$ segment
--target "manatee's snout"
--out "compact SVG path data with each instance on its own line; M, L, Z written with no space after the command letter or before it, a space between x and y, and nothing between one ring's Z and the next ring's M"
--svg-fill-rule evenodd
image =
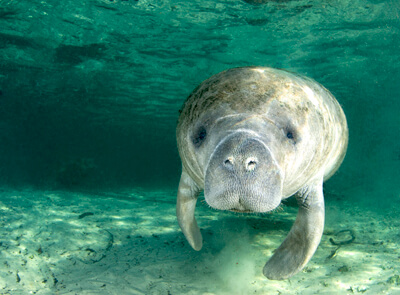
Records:
M245 212L267 212L277 207L281 201L282 189L282 176L279 168L268 148L260 139L250 136L245 133L237 133L223 139L217 146L211 156L206 170L205 179L205 198L207 203L212 207L218 209Z

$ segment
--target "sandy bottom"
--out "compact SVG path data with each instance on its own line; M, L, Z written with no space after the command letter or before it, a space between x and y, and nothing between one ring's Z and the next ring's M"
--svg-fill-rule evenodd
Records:
M277 212L261 216L237 214L212 210L202 201L198 202L197 217L205 241L202 251L196 252L189 247L178 227L175 216L175 191L158 190L148 191L138 189L122 193L111 193L91 194L56 191L12 191L2 189L0 193L0 294L162 294L166 295L187 294L331 294L400 294L400 199L388 208L378 208L344 200L341 196L326 195L326 227L321 243L315 255L303 271L290 279L283 281L271 281L262 276L262 268L274 249L283 241L296 216L297 207L285 206ZM336 234L342 230L352 230L356 238L352 243L338 247L332 244L330 240L346 240L352 237L349 231Z

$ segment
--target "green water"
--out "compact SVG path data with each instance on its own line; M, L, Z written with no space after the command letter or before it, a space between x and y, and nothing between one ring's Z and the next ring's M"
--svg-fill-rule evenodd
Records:
M107 192L139 189L147 192L153 202L158 201L152 192L165 189L168 193L165 209L172 215L181 168L176 146L175 129L179 110L185 99L197 85L210 76L228 68L252 65L284 68L313 78L330 90L341 104L348 119L350 139L347 155L339 171L324 187L327 205L340 211L355 206L361 206L354 216L364 218L370 212L378 213L373 222L378 225L387 212L391 212L391 219L383 228L400 223L397 217L400 195L400 1L362 0L289 0L243 1L101 0L79 1L0 0L0 186L4 187L3 196L19 195L14 190ZM349 219L340 227L341 220L330 211L326 226L335 231L355 224ZM218 284L220 295L233 289L222 286L235 283L224 276ZM397 270L378 279L371 278L370 284L387 283L390 277L400 274ZM213 211L207 218L220 218L228 231L226 216ZM391 242L397 256L400 240L395 234ZM12 202L2 208L4 220L13 207ZM260 280L262 263L250 272ZM400 294L390 289L396 282L396 276L393 283L386 289L385 294ZM206 294L204 289L193 286L195 294ZM362 286L371 286L364 282L352 293L363 292ZM330 280L343 273L325 273ZM5 227L3 223L4 240L12 228ZM149 286L138 289L155 294ZM200 282L207 284L209 277L203 275ZM261 294L267 294L264 287L256 286ZM170 294L190 294L182 289ZM173 228L177 237L182 235L177 228ZM215 242L213 250L223 247ZM154 282L156 278L146 278L147 282ZM250 294L246 286L242 294ZM206 260L213 260L212 252ZM28 289L21 288L21 295ZM279 290L291 290L287 286ZM232 276L241 276L233 271Z

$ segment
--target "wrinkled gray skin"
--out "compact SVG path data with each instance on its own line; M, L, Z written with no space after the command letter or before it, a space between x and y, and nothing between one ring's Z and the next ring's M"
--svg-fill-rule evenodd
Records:
M324 202L322 188L323 181L329 178L339 167L345 155L348 139L348 130L345 116L340 106L331 93L315 81L290 72L270 68L252 67L229 69L213 76L197 87L187 99L182 109L177 128L177 141L182 164L182 173L177 196L177 215L179 224L187 240L196 251L202 249L202 237L194 215L197 197L204 188L205 201L213 208L238 212L267 212L276 208L282 200L295 194L299 205L297 218L287 237L266 264L263 271L264 275L270 279L282 280L290 277L300 271L312 257L321 239L324 225Z

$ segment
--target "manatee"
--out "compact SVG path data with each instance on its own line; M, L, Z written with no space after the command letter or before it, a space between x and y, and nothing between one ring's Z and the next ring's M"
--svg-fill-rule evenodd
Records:
M348 142L348 130L345 114L337 101L329 91L314 80L288 71L264 67L244 67L230 69L217 74L201 83L189 96L184 104L179 117L176 132L178 149L182 164L182 170L177 197L177 219L186 239L194 250L201 250L203 241L201 233L194 216L196 203L200 192L204 190L205 200L211 208L246 213L263 213L276 209L282 200L294 195L299 206L297 217L288 235L264 266L263 273L267 278L275 280L287 279L301 270L314 254L320 242L324 226L324 214L323 182L334 174L344 159Z

